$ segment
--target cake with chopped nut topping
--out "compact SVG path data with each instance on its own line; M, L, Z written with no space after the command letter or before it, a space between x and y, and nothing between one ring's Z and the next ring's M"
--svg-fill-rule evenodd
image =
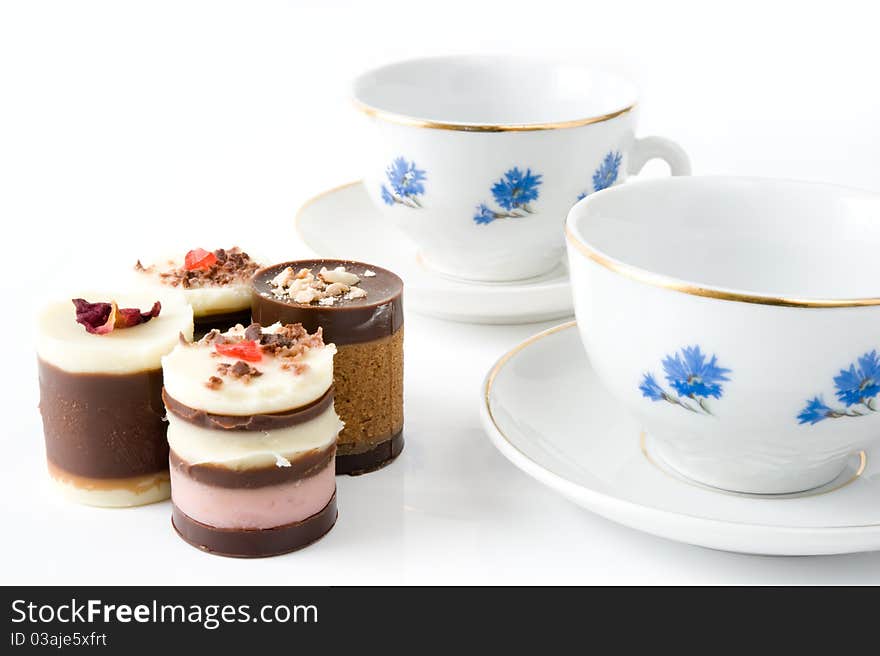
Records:
M337 350L334 373L337 410L346 426L339 435L336 465L337 473L358 474L377 469L392 461L403 449L403 282L397 275L380 267L353 261L317 259L283 263L260 269L252 278L252 313L254 320L265 324L277 321L300 323L310 330L322 329L325 340L335 343Z

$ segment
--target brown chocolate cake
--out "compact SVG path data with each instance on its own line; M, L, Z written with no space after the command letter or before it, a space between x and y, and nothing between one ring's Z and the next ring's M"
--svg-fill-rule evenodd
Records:
M41 411L50 476L68 497L85 504L103 506L135 506L166 499L170 493L165 413L161 398L162 380L161 357L177 344L181 335L191 339L193 327L192 311L179 293L165 293L158 302L155 297L126 294L61 300L44 307L39 316L37 346Z
M336 408L345 425L338 439L336 470L337 474L360 474L382 467L398 456L403 447L403 282L397 275L383 268L359 262L340 260L317 259L282 263L258 270L252 281L252 313L254 321L267 325L274 323L300 323L310 332L322 328L325 341L336 345L337 351L334 367L334 384L336 392Z

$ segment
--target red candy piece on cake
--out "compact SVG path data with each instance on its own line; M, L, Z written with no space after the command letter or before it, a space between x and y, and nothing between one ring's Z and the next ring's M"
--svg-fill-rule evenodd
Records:
M217 256L213 253L200 248L189 250L186 255L184 265L185 269L190 271L194 270L207 269L214 265L218 260Z
M259 362L262 358L262 352L255 340L246 340L241 342L231 343L216 343L215 348L218 353L225 356L237 358L244 361L251 362Z

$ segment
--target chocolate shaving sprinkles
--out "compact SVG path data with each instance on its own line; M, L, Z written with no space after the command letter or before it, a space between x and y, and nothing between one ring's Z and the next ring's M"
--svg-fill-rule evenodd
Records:
M261 333L260 343L264 352L283 357L294 358L303 354L311 348L319 348L324 346L322 328L318 328L314 334L310 335L301 324L286 324L274 333Z
M237 247L229 249L218 249L212 252L218 260L209 267L202 269L188 270L183 266L159 273L159 277L162 283L174 287L179 286L186 289L223 286L233 284L245 284L260 267L248 254ZM150 272L154 267L146 268L138 261L134 268L139 271Z
M243 361L238 360L231 368L230 372L234 377L239 378L246 375L260 375L260 372L255 368Z
M256 323L251 323L245 330L244 335L244 339L250 341L261 341L262 335L262 328L260 324Z
M217 329L212 329L201 338L198 343L201 344L210 344L215 341L217 337L222 333Z
M209 331L198 343L199 345L234 344L246 341L257 342L262 353L280 359L280 369L299 375L308 370L308 366L300 360L311 348L322 348L324 343L320 326L312 336L299 324L289 324L279 327L275 333L264 333L261 324L253 323L246 328L238 324L233 330L233 334L223 333L216 329ZM240 360L234 363L222 362L217 365L217 373L247 383L253 378L261 376L263 372L244 361ZM212 376L206 384L211 389L218 389L221 385L213 381L218 376ZM211 357L221 357L221 353L211 350Z
M227 363L221 363L217 365L217 373L221 376L228 376L232 378L241 380L245 383L249 383L251 379L262 375L261 371L243 361L239 360L233 364Z

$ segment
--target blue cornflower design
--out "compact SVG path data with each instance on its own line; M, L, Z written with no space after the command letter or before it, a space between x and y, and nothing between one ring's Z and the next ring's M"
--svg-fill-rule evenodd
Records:
M388 168L386 172L388 178L395 192L401 196L419 195L424 193L425 189L422 183L426 178L425 172L417 168L414 162L408 162L404 157L398 157L394 161Z
M652 373L645 373L641 384L639 388L642 392L644 396L654 401L659 401L664 399L665 393L657 383Z
M665 377L675 393L665 391L657 382L653 374L646 371L639 388L645 398L655 401L663 400L693 412L712 415L706 401L710 398L720 399L723 393L722 383L730 380L727 375L732 371L719 366L715 354L709 358L697 345L682 348L681 351L665 357L662 361Z
M381 196L384 203L392 207L396 202L394 197L385 185L383 183L381 190Z
M480 204L477 209L473 219L477 224L486 224L490 223L496 219L495 212L484 204Z
M837 389L836 395L839 400L845 403L847 407L862 403L867 403L880 392L880 361L876 349L858 358L858 367L852 363L849 368L840 371L839 375L834 378L834 382Z
M827 418L834 416L835 412L828 406L824 402L819 395L808 401L806 406L797 417L800 424L804 424L808 423L813 425Z
M609 187L615 183L618 177L618 173L622 158L620 152L608 152L601 164L595 172L592 178L594 191L598 191Z
M390 190L386 185L382 185L381 193L382 201L389 205L401 204L414 208L422 207L416 197L425 193L424 182L427 178L425 171L417 168L415 162L410 162L402 157L397 157L386 170L386 176L390 185Z
M514 167L506 172L491 188L492 193L499 206L508 211L521 208L530 211L526 206L537 199L539 195L538 187L540 187L542 175L534 175L529 168L524 172L520 171L518 167Z
M667 356L662 362L668 383L681 395L689 397L720 398L722 392L720 383L730 380L725 376L730 370L717 367L717 359L715 355L707 362L706 357L701 351L699 346L683 347L681 354L677 353L673 356Z
M836 389L836 397L846 407L834 408L828 406L817 396L807 401L807 405L797 416L800 424L815 424L827 418L862 417L877 412L875 397L880 393L880 356L875 349L857 358L857 363L851 364L848 369L841 369L838 375L833 379Z
M620 152L612 151L606 154L602 162L595 171L592 177L593 186L592 191L597 191L610 187L618 180L619 168L622 161L622 156ZM586 197L591 191L585 191L578 196L577 200L579 201Z
M491 187L491 191L496 202L502 209L494 210L486 204L480 204L473 218L474 222L481 225L485 225L502 218L520 218L535 211L529 204L539 198L539 187L542 183L542 174L532 174L532 170L527 168L524 172L517 167L513 167L504 173L501 179L497 180Z

